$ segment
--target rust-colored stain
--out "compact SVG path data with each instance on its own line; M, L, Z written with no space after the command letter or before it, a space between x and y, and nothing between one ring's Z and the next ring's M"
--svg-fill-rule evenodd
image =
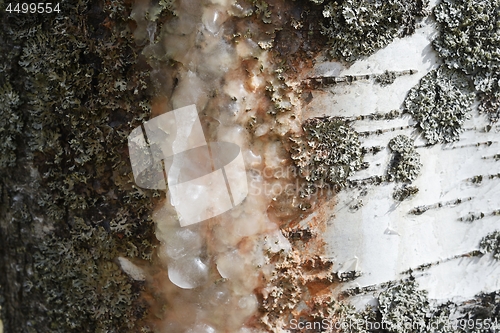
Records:
M240 81L245 89L253 94L254 102L248 111L248 123L243 125L250 133L249 143L254 153L263 156L265 152L264 148L271 143L279 143L280 166L268 166L265 162L256 168L263 174L264 182L271 184L291 185L291 191L283 192L271 199L266 213L269 220L277 225L292 247L288 254L280 252L268 254L268 260L274 267L272 274L259 273L260 284L254 290L259 303L258 310L244 325L271 332L280 331L291 319L301 316L318 319L321 315L320 307L327 307L333 290L339 283L338 278L331 271L333 263L323 257L325 243L323 236L336 193L330 192L318 193L314 196L304 197L300 190L306 181L295 172L277 175L279 169L295 170L289 154L291 129L285 134L279 134L275 129L279 124L279 118L286 114L292 122L302 120L302 110L312 97L308 91L302 91L301 80L309 76L314 65L314 60L324 45L324 38L317 32L312 33L307 27L318 20L317 13L304 18L300 15L313 5L306 2L295 2L276 0L269 2L272 24L264 23L259 15L230 18L227 24L233 28L233 38L227 38L232 44L255 35L268 36L274 43L267 60L270 67L276 69L276 73L260 70L261 63L255 58L242 59L237 68L228 72L224 79L225 82ZM151 265L147 270L148 278L143 299L150 309L148 318L152 326L163 332L173 332L177 329L188 327L193 318L184 313L196 313L197 289L183 291L170 283L166 270L156 254ZM199 110L207 140L215 139L220 126L220 115L216 109L225 109L232 101L217 89L210 97L205 110ZM218 245L214 231L221 222L220 218L214 218L200 226L206 241L207 253L215 253ZM274 93L285 98L290 95L300 96L289 110L280 110L278 114L271 112L275 103L270 87L276 85ZM151 102L151 116L155 117L169 110L170 105L169 92L164 92ZM243 238L234 247L242 254L251 255L256 239ZM210 258L211 281L225 281L217 272L214 258ZM263 135L255 135L255 128L263 124L269 124L270 131ZM303 28L296 29L291 27L291 21L306 20ZM301 128L296 126L293 135L300 135ZM265 81L265 85L256 84L256 77ZM172 68L166 70L159 68L159 72L168 71L173 78ZM263 173L268 167L273 172ZM280 79L277 75L278 71L283 74ZM169 331L165 326L169 322Z

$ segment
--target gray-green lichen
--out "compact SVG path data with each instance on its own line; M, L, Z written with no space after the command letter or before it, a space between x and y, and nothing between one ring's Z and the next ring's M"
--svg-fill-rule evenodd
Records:
M330 1L323 6L323 15L325 19L322 25L322 33L329 38L330 55L334 58L348 62L352 62L362 57L367 56L386 46L396 38L412 34L415 30L419 20L427 14L426 8L428 4L428 0L410 0L406 1L394 0L377 0L373 1L361 0L347 0L343 1Z
M420 154L415 149L413 140L404 135L399 135L389 141L389 147L394 154L390 163L387 173L389 181L412 182L419 175L422 165L420 162Z
M460 70L470 77L481 99L480 110L489 112L492 120L497 120L500 115L500 87L499 83L500 77L500 35L498 31L500 27L500 0L458 0L454 1L444 0L434 8L434 15L439 25L440 33L433 43L433 45L448 68Z
M398 201L402 201L415 195L420 190L415 186L409 186L406 184L401 185L403 186L397 187L396 187L393 193L393 198Z
M16 161L16 152L17 148L15 142L17 138L21 136L23 124L20 113L17 109L21 103L19 96L13 89L9 82L0 82L0 150L0 169L14 166Z
M362 162L362 153L357 132L352 129L347 122L339 118L333 117L321 117L306 120L302 125L304 132L303 136L291 138L293 143L291 157L298 169L300 175L305 178L310 185L321 187L331 185L335 187L343 187L348 177L361 168Z
M469 112L474 98L467 88L467 83L460 74L451 71L441 67L441 68L431 71L420 80L419 84L411 89L404 102L405 111L411 114L418 123L417 126L422 131L424 136L430 144L440 143L447 143L455 141L459 139L459 135L463 132L463 126L464 122L469 116Z
M495 292L487 294L482 293L470 299L457 303L450 301L441 304L437 304L429 299L426 291L420 289L414 277L410 275L408 279L388 283L379 286L381 290L377 299L379 305L374 308L367 306L360 312L344 307L345 310L339 313L340 317L355 327L352 331L348 325L339 332L377 332L380 327L382 332L393 333L479 333L496 332L500 313L499 293ZM358 326L352 324L358 322L360 317L362 325ZM367 287L367 291L373 291L373 287ZM372 329L365 330L368 327Z
M379 83L382 86L386 86L392 84L396 80L397 76L395 72L391 71L386 71L382 74L380 74L375 77L375 82Z
M492 253L493 257L496 259L500 260L500 231L496 231L489 234L483 238L480 242L480 251L483 253Z
M272 11L268 3L268 2L261 0L252 0L253 5L254 4L255 8L254 12L257 16L261 18L264 23L269 24L273 22L272 17L273 12Z
M34 288L41 290L50 306L46 312L51 321L50 327L53 332L76 329L80 332L119 332L124 329L132 329L135 325L133 320L129 320L132 301L137 297L133 294L138 292L137 286L133 287L132 282L121 270L118 264L115 260L121 251L127 251L120 241L102 227L87 226L82 219L77 219L69 237L62 238L53 236L48 240L39 245L38 252L34 254L35 262L35 268L38 276L34 282ZM119 326L117 321L120 317L125 320Z
M132 7L119 1L68 1L62 0L59 14L6 14L2 8L0 20L0 129L1 148L0 167L1 208L0 213L0 284L10 286L1 290L5 297L3 322L7 331L32 332L125 332L140 330L146 307L138 301L141 283L130 279L118 266L116 258L122 256L146 262L151 258L154 245L154 229L150 214L158 193L135 188L128 159L127 134L149 117L149 110L140 105L150 99L149 68L138 56L141 50L134 41L133 26L128 20Z
M339 321L336 325L330 325L333 327L341 327L340 332L345 333L367 333L371 332L370 327L374 327L375 325L377 313L374 309L369 306L365 307L362 311L358 311L355 307L349 304L342 302L334 302L332 305L333 312L331 316L332 317Z
M412 280L394 284L381 293L378 298L380 312L382 317L380 322L387 327L389 332L399 333L408 332L420 332L419 327L422 329L426 328L427 316L430 309L426 291L417 289L417 284ZM409 330L408 327L415 328Z
M405 332L453 333L484 333L497 332L500 309L499 296L498 291L490 293L481 293L470 299L457 303L450 301L442 304L431 306L426 319L426 326L419 328L413 328Z

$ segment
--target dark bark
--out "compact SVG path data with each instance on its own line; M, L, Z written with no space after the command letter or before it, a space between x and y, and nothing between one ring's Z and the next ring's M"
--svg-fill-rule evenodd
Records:
M144 286L123 274L116 260L119 255L146 262L150 260L154 245L153 225L150 218L151 209L159 193L138 190L133 186L126 139L130 130L149 117L148 101L152 91L149 84L149 66L137 57L142 51L133 40L133 26L129 20L131 5L90 0L86 1L61 1L60 13L36 14L0 13L0 297L1 315L5 332L123 332L140 330L146 309L137 297Z

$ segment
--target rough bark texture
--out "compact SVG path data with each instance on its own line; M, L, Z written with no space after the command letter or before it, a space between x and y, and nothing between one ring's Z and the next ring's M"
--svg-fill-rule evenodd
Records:
M160 69L179 65L166 55L151 56L164 49L149 50L149 59L141 52L146 43L156 44L162 24L172 18L172 4L167 1L97 0L60 0L58 13L28 14L6 12L7 1L0 0L0 317L6 332L149 332L147 321L167 310L166 306L148 314L148 305L140 296L145 287L143 282L134 281L121 271L117 258L123 256L145 268L150 264L156 244L151 212L162 194L136 188L128 159L127 136L134 129L151 116L150 101L162 90L173 90L178 81L173 76L166 79ZM329 1L297 1L295 11L280 10L281 1L252 1L247 2L253 14L241 13L241 19L260 20L271 29L272 40L263 45L283 56L283 69L290 75L312 65L312 50L319 39L312 36L321 32L333 59L350 63L373 53L399 37L413 34L425 10L426 1ZM462 303L446 303L431 309L425 292L419 292L410 270L408 279L379 285L378 309L368 308L361 312L322 293L311 304L310 319L319 323L322 319L394 324L390 332L403 332L396 324L420 321L424 326L449 317L452 311L460 318L499 321L498 291L481 295ZM271 283L288 286L266 304L262 301L260 313L270 318L266 331L281 331L278 318L292 315L290 310L283 315L283 302L289 302L291 310L303 300L303 290L310 288L309 292L327 290L335 280L330 261L292 257L275 259L281 272ZM451 94L440 97L458 104L452 93L460 89L471 89L475 79L467 68L459 68L467 78L456 87L443 89L433 81L425 87L425 80L409 95L405 110L414 115L422 110L421 102L411 113L414 100L443 91ZM410 175L394 178L404 184L394 196L403 200L419 191L409 185L420 171L420 162L410 146ZM438 39L454 35L455 18L446 14L452 2L443 1L435 13L440 24ZM482 106L496 121L498 93L477 85ZM352 83L356 76L307 78L305 83L315 89L335 83ZM463 255L474 256L493 251L496 259L500 247L498 235L494 232L482 241L480 250ZM293 242L301 243L320 234L316 230L290 228L286 233ZM330 124L335 118L322 117L304 122L302 130L312 132ZM311 205L295 207L295 215L280 215L280 201L270 207L281 221L294 219L305 210L312 211ZM281 83L269 93L283 113L285 85ZM385 175L345 183L350 186L383 183ZM332 145L331 132L310 142L307 147ZM447 65L457 60L446 56L447 43L436 41L435 46ZM369 152L357 147L351 165L354 171L362 167L359 154ZM365 117L372 120L392 119L402 114L390 111L387 115L373 114ZM337 274L341 283L359 276L357 270ZM286 37L292 33L303 38L301 56L297 56L297 39ZM376 290L358 288L345 292L345 297ZM486 75L498 66L493 61L477 72ZM397 74L386 72L388 77L378 83L393 83ZM445 113L440 124L456 120L451 113ZM308 269L316 274L309 279L298 279ZM304 91L306 105L314 98L310 91ZM463 131L460 120L453 129L456 136ZM410 214L422 215L430 206L417 209ZM447 80L455 84L454 76L446 70ZM342 120L341 125L358 140L359 133L351 133ZM358 210L362 205L362 200L348 208ZM473 1L455 1L467 8ZM382 148L370 147L374 154ZM346 182L347 172L338 183ZM492 23L486 32L494 32ZM142 5L155 11L141 10ZM498 41L488 35L490 43ZM371 134L382 135L382 129ZM489 215L499 215L497 209ZM477 22L467 18L463 22Z
M121 332L138 330L146 308L136 300L143 285L132 280L122 272L115 258L121 255L147 262L151 257L154 239L150 210L159 194L137 189L133 185L126 143L127 133L149 115L149 67L139 57L141 47L136 45L133 36L133 26L128 18L132 4L113 1L61 1L59 7L60 13L44 14L5 13L6 2L1 1L0 26L0 189L0 296L1 316L5 332Z

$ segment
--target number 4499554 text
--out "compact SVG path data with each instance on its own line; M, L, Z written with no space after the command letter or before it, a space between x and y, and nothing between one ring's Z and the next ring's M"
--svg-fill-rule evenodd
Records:
M6 10L6 12L13 13L24 13L22 14L31 13L50 13L54 12L58 13L60 12L59 3L8 3Z

